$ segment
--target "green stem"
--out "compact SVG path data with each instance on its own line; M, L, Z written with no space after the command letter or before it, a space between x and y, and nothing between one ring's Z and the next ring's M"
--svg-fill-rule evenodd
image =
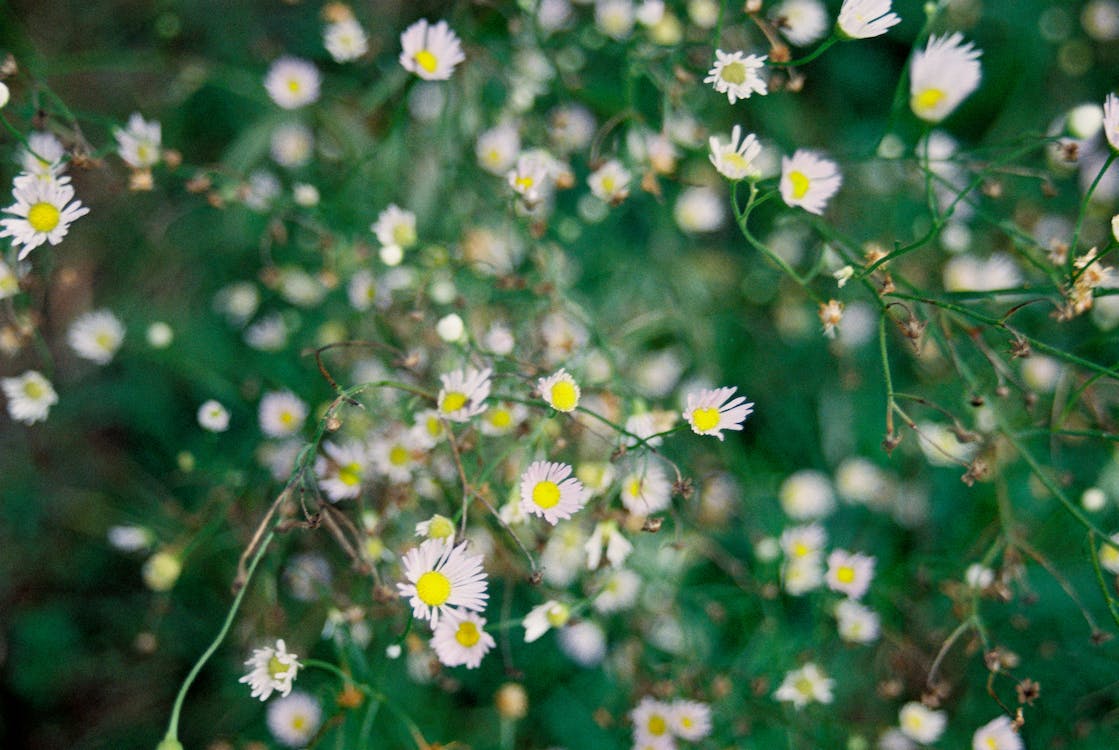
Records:
M834 33L818 47L806 56L799 59L786 62L777 62L769 61L769 64L774 67L793 67L803 65L813 61L821 55L837 42L840 41L840 37Z
M221 629L210 645L197 661L183 682L175 700L164 741L169 744L178 742L177 732L179 719L182 707L187 691L205 664L225 639L241 603L248 588L248 583L255 569L262 558L274 536L274 532L269 532L261 544L256 554L249 565L244 583L236 595L231 606Z
M1083 198L1068 253L1067 266L1070 271L1076 255L1079 237L1091 197L1102 178L1119 155L1115 151L1110 151L1108 157L1090 185Z

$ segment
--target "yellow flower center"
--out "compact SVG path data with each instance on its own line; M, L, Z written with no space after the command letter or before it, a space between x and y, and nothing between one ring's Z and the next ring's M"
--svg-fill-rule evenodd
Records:
M720 77L729 84L740 85L744 83L747 77L747 68L742 62L736 61L724 66L720 73Z
M628 487L628 494L634 497L641 497L643 485L641 478L634 478L630 480Z
M410 452L402 446L397 445L390 449L388 458L390 463L395 466L404 466L409 462L410 456Z
M495 409L489 416L489 421L492 426L499 429L503 429L509 427L512 422L512 415L507 409Z
M546 618L551 627L557 628L561 627L567 622L570 612L566 605L557 603L548 609L546 613Z
M286 673L290 669L289 665L285 664L276 656L272 656L268 662L267 669L270 677L274 679L278 677L278 675Z
M993 737L988 737L985 739L985 743L990 750L998 750L998 745L996 739Z
M743 170L749 167L749 163L742 155L737 152L728 150L722 154L722 158L725 163L731 167L738 170Z
M720 416L718 409L712 407L695 409L692 413L692 421L697 430L702 431L707 431L713 429L718 425Z
M542 508L547 509L551 508L557 505L560 499L560 491L558 485L553 482L545 480L537 483L532 492L532 496L533 502Z
M907 714L905 721L907 727L913 730L919 730L923 725L923 721L920 715L914 712L911 712Z
M928 88L914 95L911 102L913 110L919 115L922 113L928 113L944 100L946 95L943 90L935 88Z
M297 731L302 731L307 725L307 716L300 714L296 714L291 717L291 728Z
M485 160L492 165L498 165L501 161L501 153L495 148L491 148L485 155Z
M442 404L440 406L441 412L449 414L457 411L465 406L468 400L466 394L458 391L453 391L445 394Z
M654 714L649 717L647 726L649 733L658 736L664 735L666 732L668 727L667 722L663 716L659 714Z
M32 400L38 400L46 393L41 383L31 380L24 383L23 390L25 395Z
M836 573L836 577L839 582L846 584L850 584L854 582L855 578L855 571L853 567L844 565L839 567Z
M453 522L446 517L436 515L431 520L428 529L428 536L431 538L447 538L452 536L455 530Z
M290 410L282 410L278 417L280 423L286 427L290 427L295 421L295 416Z
M408 224L402 222L393 227L392 234L395 243L401 247L408 247L412 245L416 242L417 236L413 227Z
M602 181L602 187L604 192L608 193L613 193L615 188L616 184L614 177L610 176L605 176Z
M481 635L475 623L468 621L464 621L460 623L455 635L455 640L464 647L469 648L475 646L480 639Z
M689 716L683 716L680 721L681 725L686 729L690 729L694 724L693 719Z
M47 233L55 229L58 225L60 221L60 211L56 206L48 202L40 202L31 206L27 215L27 221L34 230L38 232Z
M794 198L799 199L804 198L808 191L810 186L810 181L804 173L799 171L792 171L789 175L789 180L792 186L792 193Z
M561 380L552 387L550 395L550 400L552 407L560 411L567 412L573 411L578 402L579 395L574 384L565 380Z
M438 61L435 55L425 49L415 54L414 59L417 64L424 70L429 73L433 73L436 69L438 65Z
M430 416L426 421L426 429L429 435L434 438L439 437L442 433L442 422L436 416ZM446 404L446 399L443 400Z
M802 542L796 542L793 546L793 553L795 557L803 557L809 554L810 551L809 546Z
M420 576L416 584L417 597L425 604L432 607L442 606L449 598L451 593L451 582L445 575L437 571L429 571Z
M95 336L95 342L101 349L110 349L113 343L113 338L108 332L101 332Z
M812 681L806 677L802 676L797 679L794 684L794 687L798 692L807 697L811 697L814 691L814 686Z
M355 486L361 483L362 475L361 466L356 462L352 462L339 468L338 479L344 484L348 486Z
M301 89L301 84L299 80L295 78L289 78L287 81L287 87L289 91L294 94L299 92Z
M146 144L142 143L137 146L136 154L138 159L142 162L146 162L150 157L151 148Z
M515 179L515 185L519 191L526 192L532 188L534 184L534 179L530 176L522 176Z

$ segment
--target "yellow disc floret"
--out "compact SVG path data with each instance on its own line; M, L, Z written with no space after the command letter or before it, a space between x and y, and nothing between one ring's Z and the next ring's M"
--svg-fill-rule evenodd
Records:
M550 397L551 405L559 411L568 412L574 410L577 405L579 398L579 394L577 388L572 382L561 380L552 387Z
M454 637L457 642L464 647L469 648L477 644L481 637L481 635L475 623L467 620L460 623Z
M457 411L465 406L468 400L467 396L463 392L454 391L446 393L439 408L444 413L452 413Z
M799 171L793 171L789 173L789 177L792 187L793 197L797 199L803 199L808 192L810 185L810 181L804 173Z
M447 576L437 571L429 571L420 576L416 584L416 592L419 599L425 604L432 607L442 606L449 598L451 593L451 583Z
M692 422L697 431L703 432L713 429L718 425L720 417L718 409L711 407L694 409L692 413Z
M537 483L532 492L532 501L541 508L548 509L557 505L560 500L560 490L556 483L549 481L542 481Z
M415 54L414 59L417 65L427 72L432 74L438 68L438 61L434 54L425 49Z
M28 211L27 220L31 227L37 232L48 233L53 230L58 226L61 217L59 209L54 205L48 202L40 202L31 206Z

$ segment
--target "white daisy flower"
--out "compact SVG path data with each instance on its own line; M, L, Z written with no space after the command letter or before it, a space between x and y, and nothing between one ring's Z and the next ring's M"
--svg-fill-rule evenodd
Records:
M319 190L313 185L305 183L297 183L292 186L292 193L294 202L300 207L309 208L318 205L321 196Z
M827 704L832 702L834 680L826 676L815 664L810 662L799 669L791 671L787 674L775 694L775 698L780 701L792 703L797 710L811 702L816 702Z
M2 211L16 217L0 219L0 237L11 237L13 247L22 246L17 259L22 260L34 249L45 242L57 246L66 235L71 223L90 212L79 200L74 200L74 189L69 183L69 177L53 178L42 178L31 175L20 175L13 180L13 196L16 202Z
M394 483L403 484L412 480L414 470L419 466L424 454L424 449L420 439L412 430L398 429L390 429L371 440L370 453L378 472Z
M451 30L445 21L441 20L432 27L426 19L422 19L409 26L400 36L402 51L399 57L400 64L407 70L426 80L444 80L449 79L457 65L466 59L460 41L456 34Z
M355 498L360 494L370 461L368 447L362 441L351 441L341 444L326 441L322 447L325 455L316 458L315 470L319 486L332 502Z
M780 545L785 555L786 559L790 560L819 558L822 553L827 542L827 536L823 527L817 524L790 527L784 530L780 538Z
M366 311L375 305L380 308L387 307L391 301L391 296L370 270L366 269L358 269L351 278L347 288L347 297L352 307L359 311Z
M324 46L333 59L339 63L351 62L360 58L368 51L368 37L361 25L354 18L346 18L327 25L324 31Z
M543 517L549 524L556 525L560 519L567 519L584 506L590 494L578 479L572 476L572 467L568 464L535 460L522 474L520 480L520 505L524 512Z
M759 73L764 67L766 56L748 55L741 51L728 54L719 49L716 53L716 59L703 83L712 83L716 92L726 94L730 103L734 104L738 99L747 99L753 94L766 95L768 86Z
M457 369L441 376L442 387L438 395L437 408L440 415L445 419L456 422L464 422L481 413L487 408L484 402L488 398L491 386L490 378L492 371L489 367L479 371L472 368Z
M306 404L291 392L286 390L268 392L262 397L259 407L259 420L262 432L268 437L281 438L290 436L299 432L303 425L308 413L308 408Z
M601 563L604 547L607 560L611 567L617 568L621 566L632 551L633 546L620 531L616 521L608 520L596 524L594 531L584 546L587 556L587 570L596 570Z
M542 201L551 190L551 180L552 164L546 153L538 150L534 150L520 154L513 169L509 170L506 175L506 179L511 188L519 195L525 204L530 208Z
M598 29L607 36L617 41L623 40L630 36L635 23L635 11L632 0L598 0L595 4L595 22Z
M0 258L0 300L15 296L19 291L19 278L15 270Z
M370 225L370 229L376 236L381 245L398 247L403 250L413 247L417 242L416 217L413 212L401 208L394 204L391 204L379 214L377 221Z
M211 432L222 432L227 431L230 419L230 415L228 411L222 404L215 400L208 400L199 407L197 414L197 420L200 426L204 429Z
M969 42L965 44L963 35L957 32L947 36L930 36L925 49L915 52L910 65L910 106L915 115L926 122L935 123L944 119L969 95L978 87L981 79L980 52Z
M318 730L322 720L322 710L318 701L308 693L301 691L295 691L270 703L267 712L267 722L269 729L278 742L291 748L303 748L307 746Z
M479 164L482 168L491 173L500 176L505 175L514 165L520 152L521 140L516 127L511 123L506 122L496 126L482 133L475 144L475 154Z
M837 27L841 35L849 39L864 39L882 35L902 20L891 9L891 0L844 0L837 21Z
M452 610L436 627L431 641L431 645L441 663L448 667L465 666L469 669L477 668L485 654L496 645L493 637L483 629L487 620L471 612L459 612Z
M638 516L647 516L667 509L671 502L672 485L666 472L658 464L646 460L622 477L620 498L627 511Z
M452 519L446 517L438 514L435 514L428 520L417 523L415 529L416 536L432 539L449 540L453 540L455 532L455 525Z
M1001 715L978 729L973 736L972 745L973 750L1024 750L1024 745L1022 740L1009 717Z
M822 214L827 202L838 190L842 182L842 177L835 162L822 157L811 151L800 149L795 152L792 157L782 157L782 171L780 183L781 196L785 203L791 207L798 206L811 213L818 215Z
M65 171L67 163L65 159L66 149L58 138L49 132L34 132L29 135L28 140L29 150L26 146L21 149L19 159L23 172L41 179L50 179L59 177Z
M826 579L828 587L832 590L845 594L853 599L861 599L866 592L874 575L876 560L873 556L868 556L857 553L852 553L842 549L835 549L828 557Z
M808 520L822 517L831 513L835 506L835 498L831 483L825 474L814 470L806 469L794 473L784 481L779 489L779 498L783 511L791 518L798 520Z
M1103 108L1103 125L1104 133L1108 143L1113 151L1119 151L1119 98L1113 93L1109 93L1105 100Z
M713 435L722 441L722 430L741 431L743 422L752 413L754 404L746 401L746 397L731 398L737 389L733 387L724 387L711 390L705 389L687 394L686 406L682 417L689 422L694 433L701 435Z
M647 744L660 748L666 747L670 748L674 746L672 739L672 708L667 704L646 695L629 714L634 726L634 746L640 748Z
M754 179L760 177L760 171L754 162L763 148L754 134L747 134L745 138L741 138L741 128L736 124L732 130L731 137L728 143L724 144L716 137L710 137L709 142L710 151L709 159L719 173L731 180Z
M673 734L682 739L694 742L702 739L711 733L711 713L710 708L707 704L697 701L681 699L677 699L670 704L669 718L670 728Z
M411 431L413 432L418 444L425 449L430 449L445 437L445 428L438 409L427 409L416 413Z
M279 351L287 345L288 330L282 314L275 312L264 316L246 328L243 335L246 344L255 349L262 351Z
M581 389L572 376L562 368L549 377L541 378L537 381L537 389L549 406L557 411L567 413L572 412L577 408L581 393Z
M282 167L294 169L305 165L310 161L313 154L314 142L314 136L311 129L301 123L293 122L280 124L272 132L270 139L270 154L273 160Z
M899 727L904 734L917 742L924 744L930 744L936 742L942 734L947 724L947 715L943 712L930 709L919 702L912 701L905 704L899 711Z
M287 651L284 640L278 639L274 647L270 646L254 650L251 658L245 661L245 665L251 667L250 672L242 677L238 682L250 684L252 697L259 697L261 701L266 701L275 690L285 697L291 692L293 682L301 665L296 655Z
M113 133L118 145L118 152L123 161L129 166L135 169L148 169L158 163L161 157L161 125L157 120L145 121L139 113L132 113L125 129L114 128Z
M795 46L806 46L822 39L827 32L830 18L822 3L818 0L786 0L772 11L778 30Z
M820 587L824 581L824 573L820 558L814 557L787 559L781 570L781 578L784 589L790 596L801 596Z
M583 150L589 147L597 128L596 121L593 113L583 105L571 104L559 107L551 112L550 117L549 135L554 146L560 153L569 153Z
M876 641L880 634L880 619L877 613L856 601L849 599L844 599L837 604L835 611L838 633L843 640L852 643L867 644Z
M8 413L13 420L29 425L46 420L50 407L57 403L58 397L50 382L38 371L30 370L19 376L0 379L0 384L8 401Z
M592 668L600 664L605 657L607 648L606 636L601 627L592 621L582 620L563 628L556 634L561 650L578 665L587 668Z
M500 436L512 433L525 421L529 414L527 408L521 404L516 403L512 404L500 403L487 409L480 422L480 429L483 434L489 436Z
M600 593L594 597L593 606L596 611L602 614L608 614L622 611L632 608L636 602L642 582L640 576L632 570L623 569L611 569L606 573Z
M623 167L619 161L611 159L596 170L588 177L588 184L593 194L602 200L615 205L624 200L629 195L629 184L632 178L631 173Z
M544 581L557 588L565 588L575 580L583 566L586 553L585 547L587 539L586 534L578 524L571 522L566 522L557 525L553 530L541 554L540 565L543 570ZM509 504L520 510L520 502Z
M269 95L276 104L285 109L296 109L317 101L320 95L321 75L315 66L309 61L289 56L283 56L273 62L265 78L264 85Z
M566 625L571 614L568 606L556 600L550 600L531 609L523 619L522 623L525 630L525 642L530 643L535 641L545 634L548 630L561 628Z
M678 226L687 233L713 232L722 227L726 219L726 210L721 196L708 186L696 186L682 190L674 206L673 215Z
M81 357L102 365L109 363L117 352L123 340L125 332L124 326L112 312L107 310L87 312L71 323L67 335L67 340L71 348Z
M466 540L455 547L450 539L428 539L404 555L402 563L408 583L396 583L401 597L409 598L414 618L430 620L432 628L438 627L440 615L446 615L452 608L483 612L488 598L486 573L483 568L483 555L468 553Z

